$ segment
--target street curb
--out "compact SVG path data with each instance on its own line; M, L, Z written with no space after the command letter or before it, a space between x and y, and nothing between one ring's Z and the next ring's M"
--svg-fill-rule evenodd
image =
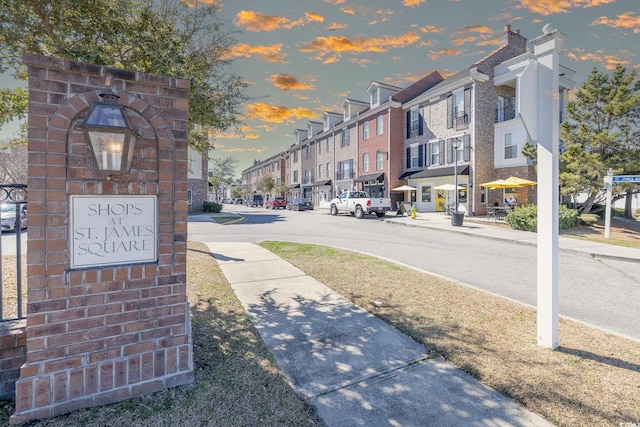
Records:
M512 239L486 235L480 235L452 229L433 226L422 224L415 224L398 221L391 219L385 219L384 221L392 224L418 228L427 228L431 230L452 233L491 240L500 241L532 247L537 247L537 244L521 241L516 239ZM557 248L563 252L584 256L590 258L603 259L626 262L640 263L640 259L614 255L610 255L564 248Z

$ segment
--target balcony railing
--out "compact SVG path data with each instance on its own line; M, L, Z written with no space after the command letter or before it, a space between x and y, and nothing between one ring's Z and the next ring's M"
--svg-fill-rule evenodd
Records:
M504 107L498 108L497 107L496 112L495 123L511 120L515 118L515 105L505 105Z
M354 172L356 172L352 169L348 169L344 170L340 170L336 172L336 180L351 179L353 179L355 175Z

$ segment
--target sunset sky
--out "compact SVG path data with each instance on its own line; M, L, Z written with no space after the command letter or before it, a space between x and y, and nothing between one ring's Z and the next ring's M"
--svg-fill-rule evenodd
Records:
M345 97L367 101L366 88L373 80L403 87L435 69L446 75L462 70L495 49L497 41L507 23L529 40L541 35L543 25L548 22L567 35L562 63L577 71L576 81L581 85L593 68L610 71L619 63L640 72L640 2L636 0L304 0L297 2L286 0L255 1L251 0L221 0L222 18L239 33L234 35L238 43L233 49L233 71L243 77L250 85L248 92L254 99L246 108L244 139L233 135L219 137L216 142L215 157L233 156L239 160L238 173L251 165L254 159L265 159L287 148L294 143L294 129L306 127L307 120L319 120L323 111L341 112L340 105Z
M561 63L577 71L576 80L580 86L594 67L610 71L619 63L640 73L640 0L301 0L296 2L289 0L217 0L221 7L221 16L237 41L231 52L233 63L230 69L249 83L248 93L252 100L245 108L243 135L227 134L216 137L214 157L234 157L238 159L237 176L256 159L265 159L287 148L294 143L294 129L306 127L307 120L320 120L323 111L341 112L340 105L345 97L367 101L366 88L372 80L404 87L435 69L445 76L464 69L496 48L498 40L507 23L529 40L541 35L543 24L549 23L567 35ZM4 140L16 131L14 126L5 126L0 133L0 139ZM0 79L0 86L14 86L5 79Z

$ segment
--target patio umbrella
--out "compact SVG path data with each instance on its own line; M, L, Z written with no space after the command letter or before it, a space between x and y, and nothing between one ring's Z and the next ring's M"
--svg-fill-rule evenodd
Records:
M456 187L454 184L448 183L446 184L444 184L433 187L434 189L439 190L452 191L456 189ZM457 189L460 190L465 188L461 186L458 186Z
M402 185L402 186L394 188L390 191L404 192L402 191L411 191L416 190L416 187L414 187L406 185Z
M482 187L486 187L490 189L518 188L521 188L527 186L533 186L537 184L536 182L520 178L513 176L511 177L481 184Z

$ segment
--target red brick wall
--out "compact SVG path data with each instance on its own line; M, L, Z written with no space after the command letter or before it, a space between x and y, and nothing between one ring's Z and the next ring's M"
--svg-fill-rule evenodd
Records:
M11 419L12 424L54 416L80 408L111 403L172 386L193 383L193 367L186 285L187 198L187 148L189 81L162 77L41 56L27 54L22 58L29 70L29 181L29 231L27 251L27 356L16 385L16 412ZM157 195L157 262L69 270L68 265L69 239L69 199L70 195ZM114 176L110 180L94 168L92 159L78 126L105 86L105 76L112 76L113 87L120 97L119 103L129 108L133 123L141 135L137 142L131 172L124 176Z
M26 342L26 320L16 320L14 321L4 322L0 323L0 400L6 400L12 398L15 392L15 383L19 376L20 368L26 360L26 350L25 346Z

